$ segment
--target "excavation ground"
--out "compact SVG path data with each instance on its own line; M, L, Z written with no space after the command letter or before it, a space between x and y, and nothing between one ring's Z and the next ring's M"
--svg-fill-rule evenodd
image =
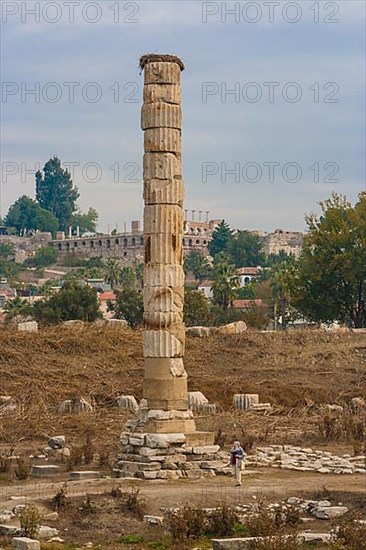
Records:
M51 524L59 530L59 534L66 542L82 544L93 541L94 547L101 543L101 548L121 548L121 542L114 546L117 540L129 540L128 536L137 534L144 539L144 544L136 548L150 548L146 544L164 540L167 546L161 548L170 548L167 536L162 528L148 526L132 515L120 512L117 500L110 496L110 491L118 486L124 491L131 491L132 487L139 489L139 497L146 502L145 514L162 515L162 509L182 506L188 503L192 506L213 507L225 503L229 505L252 504L256 501L275 502L294 496L319 500L327 498L334 504L341 503L353 510L366 514L365 482L364 476L326 476L270 469L266 468L245 477L242 487L235 487L233 479L220 477L204 480L171 482L115 480L107 479L68 483L69 504L67 508L59 513L59 518ZM36 484L29 481L21 485L2 488L1 508L24 502L33 502L42 505L45 509L50 508L50 501L62 484L48 481ZM310 528L314 532L330 531L331 526L329 521L314 520L308 525L304 524L301 529ZM19 497L15 500L8 500L10 496ZM41 548L49 548L46 544Z
M87 443L93 447L94 463L78 465L76 469L96 469L109 478L67 483L74 505L81 509L79 514L61 513L54 525L66 542L82 544L90 541L104 548L121 548L124 544L115 542L120 536L138 534L146 540L133 548L149 548L150 541L162 541L161 549L170 547L163 545L165 536L159 528L151 527L115 508L110 496L104 496L115 486L137 486L146 502L146 514L161 515L161 509L188 503L210 507L225 501L229 504L249 503L262 498L274 503L290 496L313 498L329 498L333 504L343 503L351 509L360 509L365 517L366 476L362 474L340 475L305 472L253 466L254 473L244 476L243 487L235 488L233 478L222 476L202 480L158 481L128 481L113 479L111 469L121 449L119 439L126 420L133 414L117 408L114 401L118 395L133 395L139 400L142 396L143 365L141 332L95 325L82 328L61 327L42 329L33 334L18 333L13 329L0 329L0 394L13 397L17 408L0 417L0 454L34 455L41 454L50 436L65 435L68 448L81 447ZM363 443L355 439L354 421L365 423L365 414L354 415L349 407L353 397L366 398L366 333L347 332L339 333L315 330L280 333L249 332L236 336L213 335L207 338L187 338L185 361L190 390L200 390L217 408L217 414L195 416L198 429L213 431L223 450L229 451L234 438L256 447L271 444L288 444L328 451L338 455L360 453ZM23 500L9 497L27 497L29 502L48 504L69 473L65 463L59 463L62 473L54 479L40 480L30 477L21 483L12 475L0 473L1 508L12 507ZM234 411L232 403L234 393L258 393L262 402L270 402L274 408L267 414ZM63 400L81 396L92 404L94 413L78 415L58 414L58 408ZM336 429L324 432L324 408L326 404L344 405L346 422L334 423ZM330 530L329 522L311 521L311 530ZM107 449L109 463L100 468L98 455Z

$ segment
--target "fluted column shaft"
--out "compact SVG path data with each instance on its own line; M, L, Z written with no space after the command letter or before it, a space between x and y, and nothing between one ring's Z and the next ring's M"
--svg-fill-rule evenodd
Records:
M141 123L144 134L144 155L143 168L144 190L144 229L145 251L144 288L144 324L143 347L145 362L145 373L143 391L149 409L176 410L184 410L188 409L187 398L187 377L183 363L185 340L185 330L183 322L184 287L183 256L183 210L184 188L181 165L181 131L182 123L180 78L183 65L179 59L172 56L151 56L144 60L144 101L142 109Z

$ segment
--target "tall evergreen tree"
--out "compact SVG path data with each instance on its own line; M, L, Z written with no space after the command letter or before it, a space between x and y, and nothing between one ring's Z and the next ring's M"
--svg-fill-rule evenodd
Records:
M42 208L48 210L57 218L60 230L66 231L69 226L72 225L72 218L77 209L76 202L79 197L78 189L73 184L70 173L61 167L61 161L55 156L46 163L43 169L43 173L38 170L35 176L36 180L36 198Z
M264 254L262 250L262 243L260 238L256 235L248 231L238 231L237 234L230 239L228 245L228 252L232 258L237 268L238 267L254 267L262 265L264 261Z
M232 237L232 231L229 225L223 219L215 229L212 234L212 239L209 245L209 252L212 257L221 252L227 252L228 246L230 241Z

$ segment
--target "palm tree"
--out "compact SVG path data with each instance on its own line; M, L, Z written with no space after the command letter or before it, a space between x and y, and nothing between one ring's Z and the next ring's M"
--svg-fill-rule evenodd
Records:
M239 279L236 273L235 265L227 263L219 263L214 270L214 281L212 286L213 292L213 301L224 309L227 309L235 297L240 286Z
M2 242L4 243L0 243L0 259L2 259L6 261L9 259L14 259L15 255L15 248L13 244L8 242Z
M195 250L191 250L189 254L185 258L184 263L184 267L185 273L192 273L197 281L202 281L208 276L210 267L207 258L199 251Z
M284 261L271 271L271 289L274 302L275 310L279 309L281 317L281 325L284 330L287 324L286 317L287 310L289 305L290 299L294 292L295 284L296 268L294 262ZM275 314L275 322L276 320L276 312Z
M105 263L104 270L104 277L106 282L110 284L113 290L114 286L120 282L121 274L120 264L119 264L118 260L111 258L112 259L108 259Z
M135 270L131 267L130 266L126 266L122 268L120 276L120 280L121 286L125 289L135 289L136 287L136 274Z

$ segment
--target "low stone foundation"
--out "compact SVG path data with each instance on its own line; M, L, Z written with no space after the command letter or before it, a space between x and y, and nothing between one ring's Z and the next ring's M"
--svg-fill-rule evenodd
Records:
M192 411L173 411L147 410L140 406L140 410L136 418L127 422L126 426L127 430L121 434L122 452L118 457L118 462L114 471L118 477L135 477L145 479L168 479L209 477L215 475L215 468L222 464L222 460L218 460L219 445L214 445L214 433L195 431L195 423Z

